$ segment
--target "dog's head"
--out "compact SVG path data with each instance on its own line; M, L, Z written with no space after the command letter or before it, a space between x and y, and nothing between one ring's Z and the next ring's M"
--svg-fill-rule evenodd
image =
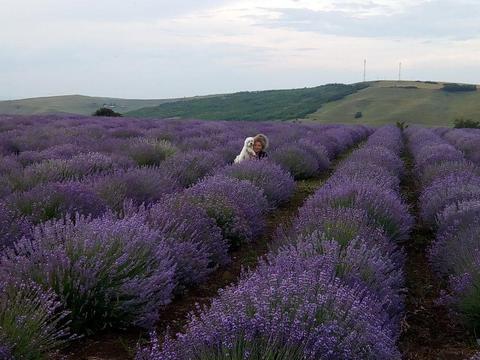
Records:
M252 137L248 137L245 139L244 146L249 149L253 149L254 142L254 138Z

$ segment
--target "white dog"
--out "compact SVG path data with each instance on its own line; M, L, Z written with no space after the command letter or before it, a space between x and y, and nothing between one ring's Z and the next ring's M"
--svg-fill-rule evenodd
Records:
M239 163L245 160L251 159L256 157L256 155L253 149L254 142L254 138L252 137L247 137L245 140L243 148L240 154L235 158L234 163Z

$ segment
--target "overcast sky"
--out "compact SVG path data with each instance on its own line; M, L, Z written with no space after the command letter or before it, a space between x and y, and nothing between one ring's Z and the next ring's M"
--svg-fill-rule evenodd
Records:
M363 61L367 58L367 80L398 79L398 63L402 62L402 79L480 83L480 0L367 0L363 1L351 0L135 0L0 0L0 99L7 99L68 94L133 98L165 98L253 90L314 86L332 82L354 83L363 80Z

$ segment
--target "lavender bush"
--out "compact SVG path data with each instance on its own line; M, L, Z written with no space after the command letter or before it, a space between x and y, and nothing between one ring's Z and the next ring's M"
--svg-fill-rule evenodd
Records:
M177 285L177 290L181 290L185 286L189 286L203 282L209 274L219 266L224 265L229 261L227 240L223 239L221 230L202 208L191 203L183 200L174 195L165 198L144 210L147 223L161 234L165 241L175 265L175 281Z
M157 167L143 167L139 168L133 168L125 170L119 170L111 174L91 178L89 181L96 194L112 209L118 211L122 210L124 201L128 199L132 200L138 205L143 203L147 204L155 202L159 200L165 195L179 191L181 187L177 180Z
M445 177L440 177L435 180L425 189L423 191L420 197L421 211L422 220L429 224L434 224L436 214L440 212L448 205L452 203L457 203L465 200L476 199L480 199L480 177L478 177L473 174L458 174L454 173Z
M210 309L202 311L198 317L192 317L185 334L179 334L176 340L167 339L161 349L149 349L139 352L136 359L166 359L170 360L219 358L226 351L239 354L237 358L254 359L262 354L271 352L273 358L285 358L283 354L292 354L299 353L301 359L336 358L349 359L360 358L399 359L400 355L395 348L392 332L385 324L381 305L361 288L343 285L341 281L334 277L336 261L326 261L324 256L297 256L294 248L292 253L275 258L273 263L262 263L256 271L244 277L237 286L228 288L221 293L220 297L214 300ZM271 345L266 348L256 346L259 342Z
M179 182L182 186L187 187L198 181L200 179L208 175L212 175L216 170L225 164L223 157L215 152L203 150L194 150L189 152L181 153L172 156L163 163L160 170L169 174Z
M113 171L116 166L112 158L106 155L98 153L87 153L78 155L68 160L58 159L49 159L26 167L22 175L23 189L27 189L44 182L57 182L71 180L79 180L90 175Z
M264 217L268 209L268 203L262 191L249 181L234 179L220 175L216 175L205 179L192 187L185 190L183 194L179 196L179 200L189 202L204 209L222 230L223 237L227 239L231 245L236 246L246 241L251 241L262 232L265 225L265 221Z
M24 238L15 244L15 251L7 250L0 263L0 275L19 281L33 281L45 289L51 288L58 297L63 307L68 310L72 329L79 333L88 333L113 326L120 327L134 324L141 325L152 325L158 318L159 307L169 302L174 285L173 278L175 268L168 254L168 248L159 233L146 226L139 217L130 217L119 220L106 216L92 220L77 216L74 221L66 220L51 221L35 228L32 238Z
M9 211L13 211L16 217L24 217L33 223L37 224L47 220L59 218L68 214L73 214L77 212L86 215L98 216L103 213L106 209L105 203L93 191L90 187L85 184L78 182L72 181L61 183L48 183L40 185L28 191L15 193L5 199L5 203Z
M12 246L14 242L18 240L23 236L29 233L31 225L27 219L19 215L5 204L0 202L0 253L3 248L7 247Z
M140 137L141 138L136 138L130 141L129 147L127 152L136 163L140 166L151 166L158 165L167 158L177 152L177 149L169 142L165 140L159 140Z
M328 184L315 193L300 210L300 216L308 216L307 213L318 207L347 208L355 208L365 210L376 225L382 227L389 237L395 241L406 240L413 225L413 219L409 213L406 204L399 198L398 194L391 190L375 188L375 184L365 180L362 182L352 183L348 183L336 186Z
M295 183L292 176L278 165L268 160L262 160L260 161L247 161L222 168L218 173L230 177L242 180L248 180L261 189L272 207L275 207L289 199L293 194L295 187Z
M296 144L292 144L290 145L285 145L278 148L270 154L270 158L291 174L296 180L301 179L307 179L316 176L319 171L319 164L315 154L300 147Z
M0 359L25 359L30 360L43 359L47 352L54 350L73 338L69 333L68 324L65 320L69 313L63 310L61 304L51 291L45 291L35 284L28 282L15 282L2 277L0 283Z

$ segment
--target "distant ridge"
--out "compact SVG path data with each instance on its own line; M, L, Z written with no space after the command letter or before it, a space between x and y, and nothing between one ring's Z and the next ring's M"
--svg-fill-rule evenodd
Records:
M445 85L450 83L427 81L378 81L370 83L369 87L348 96L338 101L328 103L321 107L315 112L307 116L308 120L326 123L361 123L373 125L379 125L404 121L411 124L415 123L424 126L452 126L456 118L480 120L480 92L477 85L470 85L475 91L466 91L454 92L442 90ZM356 113L361 113L361 117L355 117Z
M103 97L93 97L81 95L64 95L60 96L42 97L0 101L0 114L22 114L26 115L31 114L54 113L69 113L85 115L91 115L94 111L103 106L107 106L117 111L122 113L148 106L153 106L170 101L175 101L178 99L156 99L152 100L132 99L127 99Z
M170 102L151 107L147 107L129 112L125 115L135 117L166 118L172 117L185 118L195 118L211 120L244 120L248 121L271 120L289 120L303 118L319 109L323 104L341 99L369 86L366 82L348 85L344 84L330 84L309 88L290 89L280 90L248 91L209 97L192 99L180 102Z
M74 95L56 96L4 101L0 101L0 114L20 114L67 113L89 115L102 106L109 107L115 111L131 117L220 119L229 120L291 120L298 119L326 123L360 123L372 125L380 125L402 121L429 126L451 126L456 118L480 120L480 92L477 85L462 84L464 88L474 91L446 91L441 89L448 83L432 81L397 81L385 80L351 84L330 84L309 88L255 91L247 91L230 94L219 94L186 98L170 99L128 99Z

